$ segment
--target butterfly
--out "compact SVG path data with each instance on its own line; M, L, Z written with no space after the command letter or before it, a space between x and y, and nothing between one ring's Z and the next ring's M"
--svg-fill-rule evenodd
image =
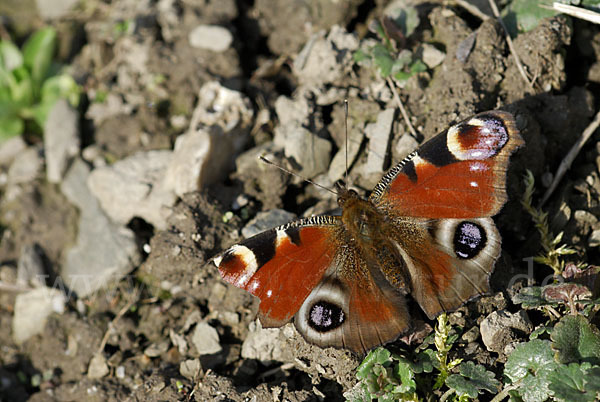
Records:
M501 251L501 237L491 217L498 213L507 200L506 181L509 156L524 143L511 114L503 111L488 111L476 115L452 126L425 143L386 173L366 200L341 183L336 185L341 216L314 216L303 218L258 234L233 246L212 260L225 281L247 291L260 299L259 318L264 327L279 327L291 321L307 341L322 347L332 346L363 354L373 347L390 342L411 330L411 319L406 302L410 296L431 320L442 312L454 310L472 298L489 292L489 278Z

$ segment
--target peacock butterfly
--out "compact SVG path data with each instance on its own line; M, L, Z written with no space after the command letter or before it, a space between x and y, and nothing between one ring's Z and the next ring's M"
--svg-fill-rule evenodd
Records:
M331 346L349 349L356 353L364 353L374 347L394 340L412 328L407 306L407 296L412 297L431 320L441 312L454 310L473 297L489 292L489 277L501 250L501 238L492 218L506 202L506 174L510 155L524 143L517 129L512 115L502 111L488 111L461 122L434 137L386 173L366 200L342 184L336 185L342 216L312 216L263 232L231 247L213 260L224 280L260 298L259 317L263 327L279 327L294 319L295 326L308 342L324 347Z

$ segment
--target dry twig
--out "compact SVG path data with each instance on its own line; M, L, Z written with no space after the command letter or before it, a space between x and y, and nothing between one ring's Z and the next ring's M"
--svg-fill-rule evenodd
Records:
M498 9L494 0L489 0L489 3L495 16L501 25L505 33L505 38L509 47L511 54L512 54L518 69L523 78L531 89L534 90L533 84L528 77L517 53L511 38L505 25L501 17Z
M558 168L554 178L550 186L544 195L540 204L540 207L544 205L556 188L566 172L569 168L583 146L586 142L600 125L600 110L596 115L593 120L586 128L576 143L575 143L561 162Z
M555 10L568 15L597 24L600 24L600 13L590 10L566 4L554 2L552 8Z
M394 98L398 104L402 115L413 137L417 138L417 133L415 129L410 121L408 114L399 96L394 83L390 77L386 78L387 83L391 90L393 94Z

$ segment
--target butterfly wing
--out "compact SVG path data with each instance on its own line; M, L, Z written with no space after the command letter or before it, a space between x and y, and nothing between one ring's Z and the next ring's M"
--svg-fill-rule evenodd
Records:
M295 317L294 324L307 341L322 346L330 346L346 348L358 353L363 353L375 346L395 339L410 326L404 295L385 281L375 261L367 262L358 247L350 247L352 242L339 217L327 216L317 216L298 221L261 233L234 246L213 260L224 280L260 298L259 317L264 327L280 327Z
M453 310L469 299L489 291L489 277L501 250L500 236L491 217L499 211L506 201L506 174L510 155L524 142L519 134L511 114L499 110L479 114L449 128L426 143L385 175L375 188L369 199L377 209L390 218L398 229L392 237L393 243L403 257L410 275L411 294L430 318L443 311Z
M461 219L491 216L497 214L506 201L506 173L510 155L524 143L517 129L513 116L509 113L501 111L492 111L479 114L453 126L431 139L388 172L375 187L369 199L374 204L384 210L392 210L395 215L416 217Z

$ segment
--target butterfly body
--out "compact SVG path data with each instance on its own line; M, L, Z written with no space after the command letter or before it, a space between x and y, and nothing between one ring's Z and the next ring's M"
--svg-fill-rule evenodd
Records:
M509 155L523 143L510 114L498 110L480 114L453 126L426 143L387 173L376 186L368 199L363 199L354 191L338 185L338 202L342 210L341 216L316 216L299 220L259 234L232 247L213 260L224 280L244 289L261 299L259 317L264 327L277 327L293 320L297 329L309 342L322 346L344 347L358 353L393 340L412 328L406 298L414 299L429 318L457 308L468 300L489 291L488 280L500 251L500 236L492 219L506 201L505 181Z

